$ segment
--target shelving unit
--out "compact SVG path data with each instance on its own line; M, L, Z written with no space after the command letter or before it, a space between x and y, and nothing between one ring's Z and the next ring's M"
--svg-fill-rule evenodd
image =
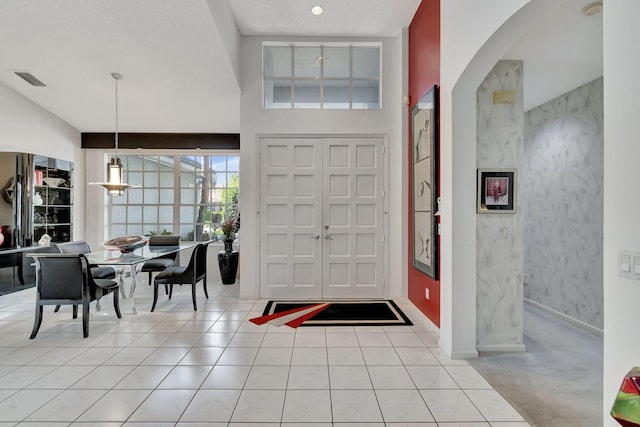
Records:
M50 236L52 242L66 242L72 240L73 184L73 166L71 162L35 155L34 162L33 225L33 236L34 242L38 242L45 233ZM62 180L57 186L49 179L56 179Z

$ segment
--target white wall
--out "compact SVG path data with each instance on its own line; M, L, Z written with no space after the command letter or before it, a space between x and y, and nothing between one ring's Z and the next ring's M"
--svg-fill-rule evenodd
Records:
M491 7L487 7L487 3L474 0L449 0L441 2L441 61L440 116L441 206L441 326L440 346L453 357L476 357L476 269L469 266L475 266L476 258L475 234L476 230L475 205L476 161L476 91L485 77L509 48L535 25L567 0L500 0L491 2Z
M601 331L603 326L603 265L602 256L603 224L603 160L604 130L603 79L600 78L525 113L525 136L522 181L522 203L524 215L525 269L525 297Z
M389 263L387 280L389 297L406 296L406 258L406 251L402 231L406 221L406 188L403 169L407 156L406 145L402 135L403 113L406 109L401 95L406 92L406 81L403 77L403 53L405 48L404 33L395 38L349 40L382 42L382 98L383 108L379 110L263 110L262 105L262 41L275 41L343 42L348 40L305 38L296 39L244 37L242 47L243 84L241 102L241 180L240 205L242 213L241 252L241 298L257 298L259 293L259 231L258 226L259 188L259 167L257 142L260 135L312 134L317 135L375 134L388 136L389 149L387 173L389 177L388 210Z
M32 153L74 162L74 189L73 238L80 239L84 237L85 222L84 207L84 188L85 174L84 157L80 147L81 143L80 132L71 126L5 85L0 82L0 151ZM33 90L41 90L39 87Z
M517 209L515 213L481 213L476 215L476 242L477 340L477 351L524 351L523 338L523 253L522 206L519 195L521 191L520 179L522 160L524 124L523 97L523 61L510 60L498 62L481 84L477 91L477 167L490 169L509 168L516 170L514 192L506 194ZM515 102L493 104L493 91L516 91Z
M604 3L603 21L604 65L604 184L604 248L603 252L604 304L604 360L603 417L605 426L619 426L608 414L624 375L634 366L640 366L640 341L637 334L639 320L640 282L618 277L616 271L617 250L625 249L640 251L640 194L636 189L640 182L640 170L639 166L640 152L638 121L640 114L640 81L638 77L640 62L638 43L640 39L640 27L636 18L640 15L640 3L636 0L611 0Z

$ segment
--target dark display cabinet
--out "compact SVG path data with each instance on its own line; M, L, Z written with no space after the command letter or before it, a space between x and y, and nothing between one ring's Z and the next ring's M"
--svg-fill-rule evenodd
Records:
M66 242L71 240L72 233L73 185L72 177L73 167L71 162L39 156L34 156L34 170L32 203L33 207L33 243L37 243L45 233L50 237L52 242Z

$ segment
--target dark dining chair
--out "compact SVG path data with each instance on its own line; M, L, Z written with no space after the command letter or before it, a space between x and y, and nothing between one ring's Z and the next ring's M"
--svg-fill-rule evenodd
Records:
M35 339L42 322L44 305L73 305L73 319L77 318L78 305L82 305L83 337L87 338L89 334L89 314L90 302L97 300L109 293L113 293L114 310L118 318L122 318L119 306L118 282L106 279L96 279L92 276L88 261L83 254L47 254L34 256L36 265L36 301L34 327L29 339Z
M192 299L195 312L197 310L196 295L196 284L202 280L206 299L208 295L206 284L206 260L207 250L209 242L204 243L200 243L195 246L187 266L176 266L170 267L159 273L154 280L154 297L151 312L155 309L158 297L158 286L163 285L169 285L169 291L168 299L171 300L173 289L173 284L183 285L190 284L192 287Z
M178 252L168 254L158 257L145 262L140 270L143 272L148 272L149 276L149 285L152 285L152 274L155 272L161 272L170 267L176 266L178 262ZM174 247L179 246L180 235L163 235L159 236L154 236L150 237L148 245L150 250L159 249L170 246ZM165 286L165 293L168 293L168 286Z
M86 241L73 241L71 242L57 243L52 246L61 254L85 254L91 253L91 249L89 245ZM90 268L92 275L95 279L112 279L116 277L116 270L112 267L106 267L94 266Z

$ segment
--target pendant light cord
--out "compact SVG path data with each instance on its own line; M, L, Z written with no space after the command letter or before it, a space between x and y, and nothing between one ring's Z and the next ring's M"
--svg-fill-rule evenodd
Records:
M118 102L118 80L122 79L122 75L118 73L114 72L111 75L115 82L115 157L118 158Z

